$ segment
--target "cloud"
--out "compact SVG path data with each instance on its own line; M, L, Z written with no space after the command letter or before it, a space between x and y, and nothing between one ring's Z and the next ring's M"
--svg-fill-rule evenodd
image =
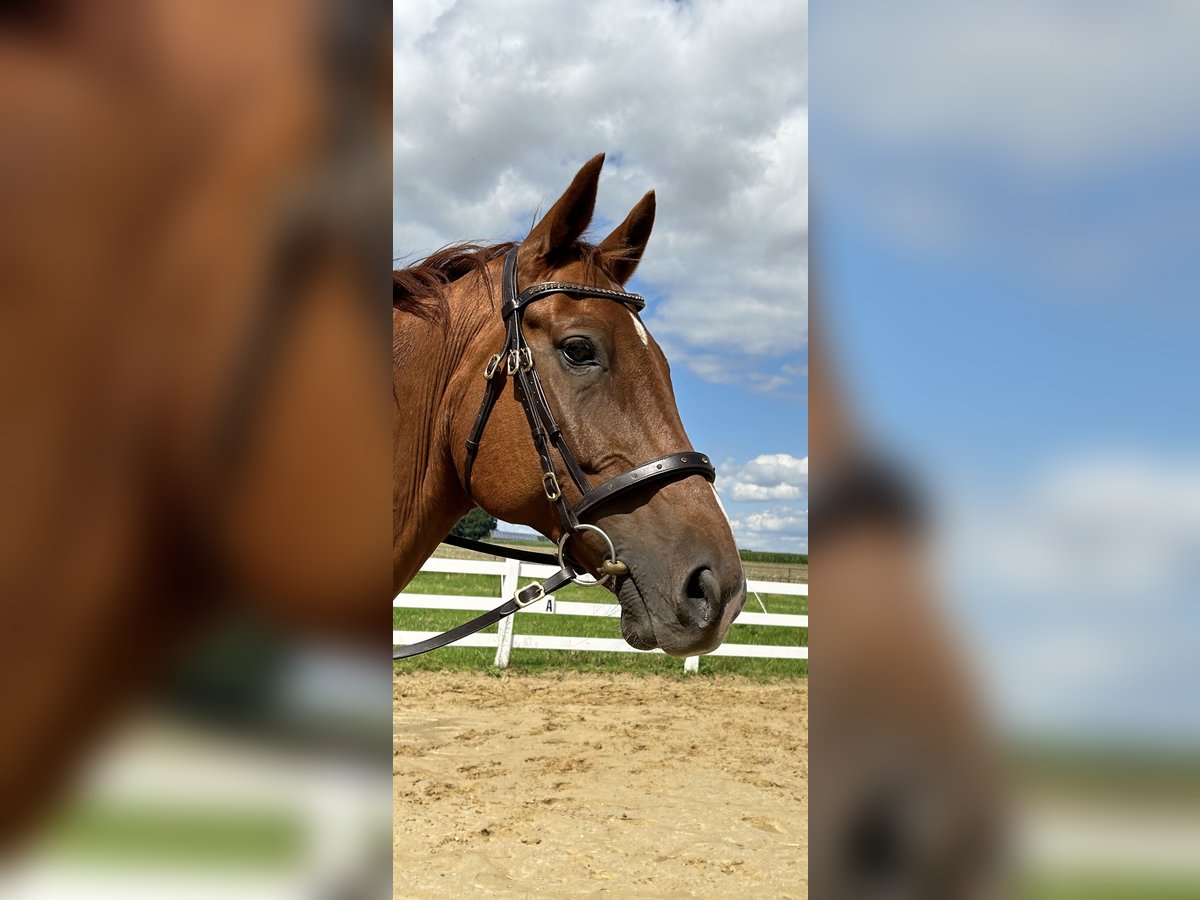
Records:
M1200 58L1195 51L1195 34L1200 25L1200 5L1186 1L1155 4L1048 4L1032 0L1015 0L1002 4L966 4L945 0L923 0L916 15L910 6L872 0L834 4L823 15L820 66L826 104L821 111L823 123L854 128L865 140L888 145L939 142L963 143L1041 172L1077 172L1082 165L1103 164L1161 153L1163 148L1194 141L1198 133L1196 117L1179 113L1200 103Z
M759 455L741 467L729 462L721 468L718 489L732 500L742 502L753 501L801 500L807 498L808 486L808 457L800 459L784 453Z
M778 507L771 510L759 513L752 513L743 520L743 526L750 531L765 532L807 534L807 518L797 514L785 507Z
M1042 470L1024 486L1000 498L978 501L955 528L956 548L971 565L1018 603L1023 598L1044 608L1048 597L1060 608L1075 605L1095 612L1107 605L1114 611L1125 609L1134 597L1140 606L1172 595L1194 580L1200 555L1200 465L1167 465L1136 457L1112 455L1065 462Z
M794 505L784 504L742 515L732 514L731 523L738 546L747 549L808 553L808 524L806 511Z
M807 65L807 4L778 0L749 5L728 1L671 4L644 0L616 0L600 5L533 0L517 5L476 0L424 2L397 5L394 20L394 185L393 254L409 261L450 242L471 238L492 240L519 237L556 197L582 162L600 150L608 151L592 238L604 236L649 188L657 192L659 217L636 282L652 301L645 318L654 335L681 352L671 355L706 380L724 380L772 395L798 391L793 370L807 342Z
M737 385L753 392L785 400L803 400L807 395L807 365L797 360L792 362L786 357L774 360L759 356L731 355L709 352L695 352L681 342L659 337L659 343L668 359L683 365L703 380L719 384Z
M805 553L808 549L807 497L808 493L808 459L795 457L787 453L760 454L742 465L729 459L720 466L717 488L730 513L731 523L738 546L748 549L785 551Z
M803 488L795 485L782 484L769 487L751 484L738 484L733 491L733 498L740 501L761 501L802 499L805 492Z
M1200 618L1194 600L1200 557L1200 464L1116 453L1059 460L1003 487L961 491L947 505L942 547L958 594L959 616L974 635L972 647L990 680L994 697L1009 721L1030 729L1128 732L1145 741L1186 733L1191 741L1200 736L1200 662L1193 651Z
M849 0L822 10L820 51L813 62L823 87L817 113L821 126L812 167L831 217L855 222L849 233L873 232L888 243L888 253L938 261L944 275L979 266L969 279L977 284L1006 284L1008 294L1146 306L1193 309L1192 260L1200 232L1192 174L1200 143L1200 56L1195 51L1200 4L1177 0L1152 4L1007 2L990 4L927 0L912 4Z

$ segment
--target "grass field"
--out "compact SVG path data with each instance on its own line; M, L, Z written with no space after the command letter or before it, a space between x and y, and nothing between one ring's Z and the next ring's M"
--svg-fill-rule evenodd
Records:
M509 670L527 672L553 670L588 671L636 671L683 677L683 661L659 654L582 652L545 650L513 650ZM573 616L518 615L515 620L515 633L608 638L621 638L618 620ZM404 592L408 593L498 597L500 580L497 576L419 572ZM703 659L700 669L702 675L734 673L760 679L807 676L807 660L746 659L729 657L712 657ZM395 664L396 671L462 669L491 670L495 649L451 647ZM458 611L393 609L393 627L398 630L443 631L463 622L470 615ZM806 646L808 630L765 626L735 625L728 636L728 642L791 646ZM555 593L558 600L612 604L615 600L609 591L571 585ZM769 613L808 614L808 598L779 595L760 595ZM483 559L487 557L467 551L443 547L438 557ZM747 604L747 611L761 611L753 594ZM495 625L484 633L496 633Z
M113 864L197 867L224 869L270 869L301 864L307 848L307 837L294 812L173 808L169 803L155 806L98 802L75 810L63 817L49 833L46 851L59 858Z
M1128 874L1067 872L1063 873L1044 873L1025 876L1017 887L1016 896L1021 900L1194 900L1200 896L1200 880L1195 876L1156 873Z

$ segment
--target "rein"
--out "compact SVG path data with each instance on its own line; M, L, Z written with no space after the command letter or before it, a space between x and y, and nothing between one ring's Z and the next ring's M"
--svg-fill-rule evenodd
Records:
M525 561L556 564L560 569L546 581L531 583L500 606L445 633L393 651L393 660L408 658L445 646L495 623L570 583L596 587L628 573L628 566L620 560L611 538L598 526L581 521L602 506L646 484L664 484L699 474L712 483L717 475L707 456L688 449L644 463L593 488L571 450L551 411L523 331L523 312L528 305L548 296L563 294L582 299L601 299L626 304L639 311L645 307L645 299L637 294L593 286L561 282L540 282L519 292L517 281L517 246L506 253L503 275L501 314L506 326L505 342L500 351L490 358L483 374L486 384L483 400L466 444L464 487L470 497L473 466L487 423L507 378L512 380L514 394L524 410L541 467L543 492L558 514L562 534L556 555L516 550L450 536L444 542L496 556ZM584 568L566 553L571 538L582 531L594 532L605 542L608 553L600 567L602 578L583 581ZM564 496L554 462L555 452L582 497L573 507Z

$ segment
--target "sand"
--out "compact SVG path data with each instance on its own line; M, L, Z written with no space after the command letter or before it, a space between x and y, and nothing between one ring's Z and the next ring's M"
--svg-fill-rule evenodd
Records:
M394 896L525 897L807 897L808 797L807 682L795 680L763 685L732 677L675 679L641 675L414 673L394 677L393 844Z

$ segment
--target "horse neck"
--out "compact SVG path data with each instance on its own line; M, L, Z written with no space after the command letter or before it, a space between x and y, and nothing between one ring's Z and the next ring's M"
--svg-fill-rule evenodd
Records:
M479 277L471 275L450 290L445 326L394 311L395 350L394 489L394 580L397 591L407 583L457 521L474 506L461 482L454 447L451 441L451 424L461 415L475 414L464 407L481 398L469 398L467 387L478 387L482 397L482 378L468 376L481 374L486 350L488 326L498 315L486 298Z

